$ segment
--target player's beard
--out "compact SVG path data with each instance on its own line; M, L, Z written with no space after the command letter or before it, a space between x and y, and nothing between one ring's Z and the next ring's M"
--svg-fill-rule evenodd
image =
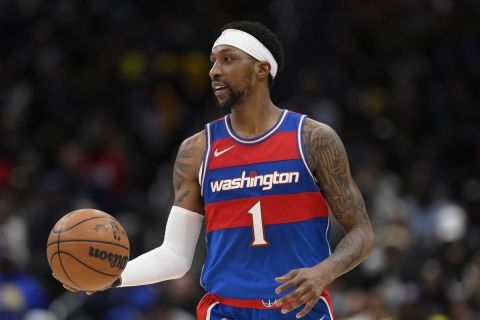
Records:
M217 102L220 108L224 111L230 111L233 106L238 103L243 95L243 92L232 90L234 89L228 88L229 92L229 96L228 97L225 101L221 102L217 99Z
M229 86L227 86L228 93L228 97L226 100L222 102L217 98L217 102L220 108L224 111L229 112L236 105L245 97L250 93L251 89L250 83L246 83L244 88L241 90L236 90L232 88Z

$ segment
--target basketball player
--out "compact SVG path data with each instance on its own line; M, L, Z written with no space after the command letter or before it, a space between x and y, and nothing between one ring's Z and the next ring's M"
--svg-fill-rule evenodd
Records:
M212 66L209 73L214 93L220 106L230 112L227 116L206 125L205 130L187 139L181 144L175 164L173 178L175 201L167 222L164 241L161 246L130 261L121 277L114 285L122 287L148 284L181 277L190 269L203 219L206 220L207 255L200 282L207 292L197 307L197 319L292 319L297 318L334 320L332 305L326 287L338 277L358 265L371 251L373 244L373 233L361 194L351 176L344 146L335 132L328 126L291 111L277 107L270 98L270 88L284 60L281 44L271 31L259 23L242 21L228 24L214 44L210 56ZM329 209L347 233L332 252L329 242L330 225Z

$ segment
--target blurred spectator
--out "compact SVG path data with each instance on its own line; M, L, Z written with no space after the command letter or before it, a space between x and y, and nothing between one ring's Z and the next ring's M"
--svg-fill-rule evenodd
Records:
M32 275L23 271L11 261L8 257L0 256L0 318L7 320L20 320L28 312L34 309L46 309L48 305L48 298L46 290L38 280Z

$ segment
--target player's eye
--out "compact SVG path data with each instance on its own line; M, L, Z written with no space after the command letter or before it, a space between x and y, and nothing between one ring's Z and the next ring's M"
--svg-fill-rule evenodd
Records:
M228 56L224 56L223 59L224 62L229 63L233 60L232 58Z

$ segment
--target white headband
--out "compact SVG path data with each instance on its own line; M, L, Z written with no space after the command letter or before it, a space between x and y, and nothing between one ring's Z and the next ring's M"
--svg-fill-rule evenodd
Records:
M215 42L212 49L219 45L230 45L242 50L256 59L260 61L264 61L269 63L271 67L270 73L274 79L278 69L278 65L275 59L271 53L260 41L250 34L246 32L236 29L225 29L219 37Z

